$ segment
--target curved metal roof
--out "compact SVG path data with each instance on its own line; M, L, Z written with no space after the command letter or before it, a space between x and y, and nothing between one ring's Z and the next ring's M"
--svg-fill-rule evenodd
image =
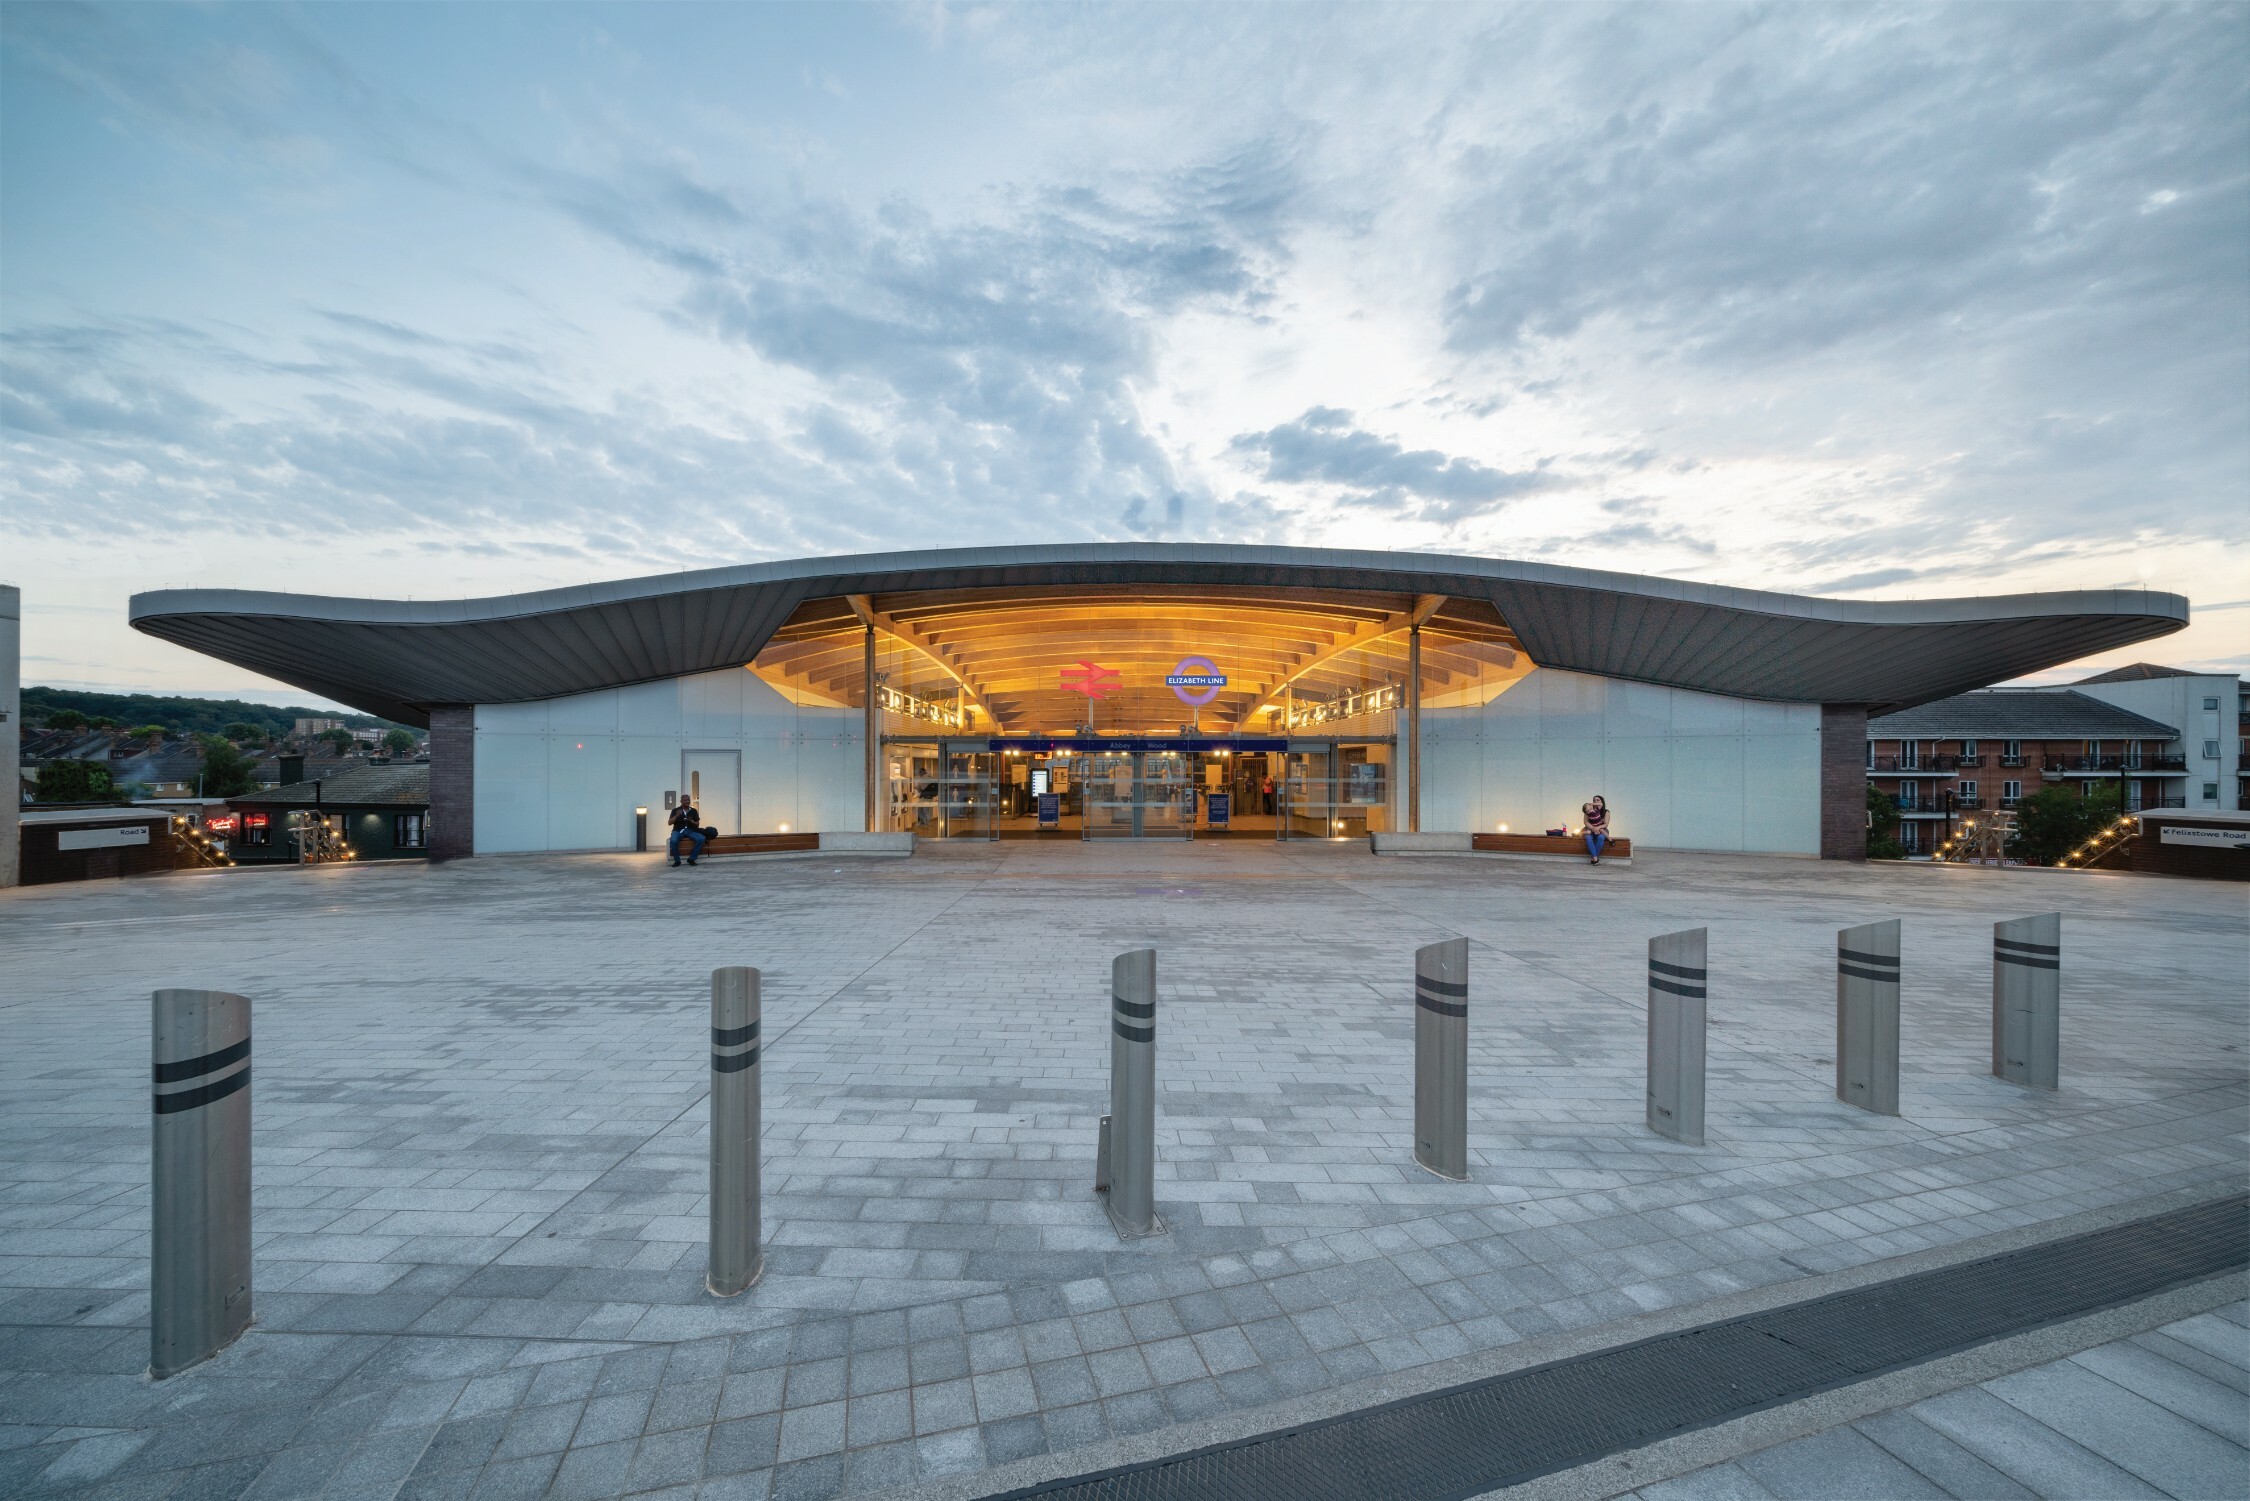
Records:
M366 600L231 590L165 590L134 596L129 615L135 628L370 712L423 724L429 705L532 700L746 664L806 600L917 591L1150 584L1441 595L1491 603L1538 665L1761 699L1905 707L2182 629L2189 615L2184 596L2143 590L2083 591L1911 601L1833 600L1527 562L1436 554L1139 542L935 550L763 563L461 601Z

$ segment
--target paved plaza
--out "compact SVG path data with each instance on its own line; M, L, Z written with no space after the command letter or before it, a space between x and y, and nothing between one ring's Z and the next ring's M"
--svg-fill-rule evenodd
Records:
M0 1495L395 1497L973 1495L1411 1390L1510 1352L1580 1349L1952 1247L2244 1188L2250 932L2241 886L2113 875L1648 854L1629 866L1370 856L1361 845L927 845L911 860L720 860L678 871L636 856L482 858L449 866L246 871L11 892L0 904ZM231 1351L161 1385L147 1381L148 991L168 984L240 990L256 1005L256 1326ZM704 1293L708 972L729 963L763 970L767 1275L737 1300ZM1143 943L1159 949L1157 1238L1120 1243L1091 1189L1096 1121L1107 1105L1110 958ZM1471 1182L1441 1182L1412 1164L1413 948L1452 935L1471 940ZM1641 1126L1646 939L1710 926L1709 1145L1672 1145ZM1833 1100L1834 942L1839 926L1904 918L1903 1116L1875 1118ZM2063 1090L2049 1097L1989 1078L1991 923L2064 911Z
M1630 1501L1776 1501L1780 1498L1866 1497L1902 1501L1952 1497L1964 1501L2014 1501L2036 1497L2238 1497L2250 1492L2250 1305L2236 1303L2074 1354L1640 1488Z

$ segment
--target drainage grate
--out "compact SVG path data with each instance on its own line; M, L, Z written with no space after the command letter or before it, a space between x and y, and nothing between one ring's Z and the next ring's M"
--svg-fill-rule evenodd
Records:
M2048 1324L2113 1307L2250 1264L2250 1196L2236 1196L2113 1227L1508 1374L1225 1445L1009 1492L994 1501L1046 1496L1074 1501L1297 1501L1307 1498L1461 1498L1526 1480Z

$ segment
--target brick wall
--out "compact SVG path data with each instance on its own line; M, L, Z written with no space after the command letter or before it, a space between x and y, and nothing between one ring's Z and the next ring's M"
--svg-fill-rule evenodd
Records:
M1866 748L1868 716L1864 705L1823 704L1822 708L1820 767L1820 854L1823 859L1863 861L1866 857Z
M428 856L433 862L473 856L474 801L474 707L469 705L438 705L430 709L430 821Z
M31 885L143 875L191 866L194 862L171 833L168 816L152 816L147 825L150 831L148 844L85 850L59 849L60 826L35 824L22 828L18 876L23 885Z
M2250 850L2163 843L2161 829L2170 822L2189 827L2198 826L2192 816L2144 816L2137 833L2120 848L2126 854L2125 867L2135 872L2250 882ZM2202 826L2210 826L2218 821L2208 821Z

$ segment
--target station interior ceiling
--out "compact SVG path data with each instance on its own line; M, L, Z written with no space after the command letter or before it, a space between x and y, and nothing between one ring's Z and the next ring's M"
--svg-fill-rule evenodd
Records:
M1499 613L1487 602L1433 595L1183 586L1133 586L1115 588L1045 587L842 596L807 601L748 666L795 701L861 707L865 702L865 632L874 626L881 680L921 697L971 706L968 727L980 733L1053 733L1087 723L1089 698L1068 684L1089 666L1105 670L1092 718L1100 729L1169 734L1191 717L1199 733L1267 734L1282 729L1286 704L1326 704L1404 684L1411 628L1420 625L1424 707L1486 702L1533 666ZM1204 672L1203 662L1226 680L1206 705L1190 708L1164 679L1175 672Z

